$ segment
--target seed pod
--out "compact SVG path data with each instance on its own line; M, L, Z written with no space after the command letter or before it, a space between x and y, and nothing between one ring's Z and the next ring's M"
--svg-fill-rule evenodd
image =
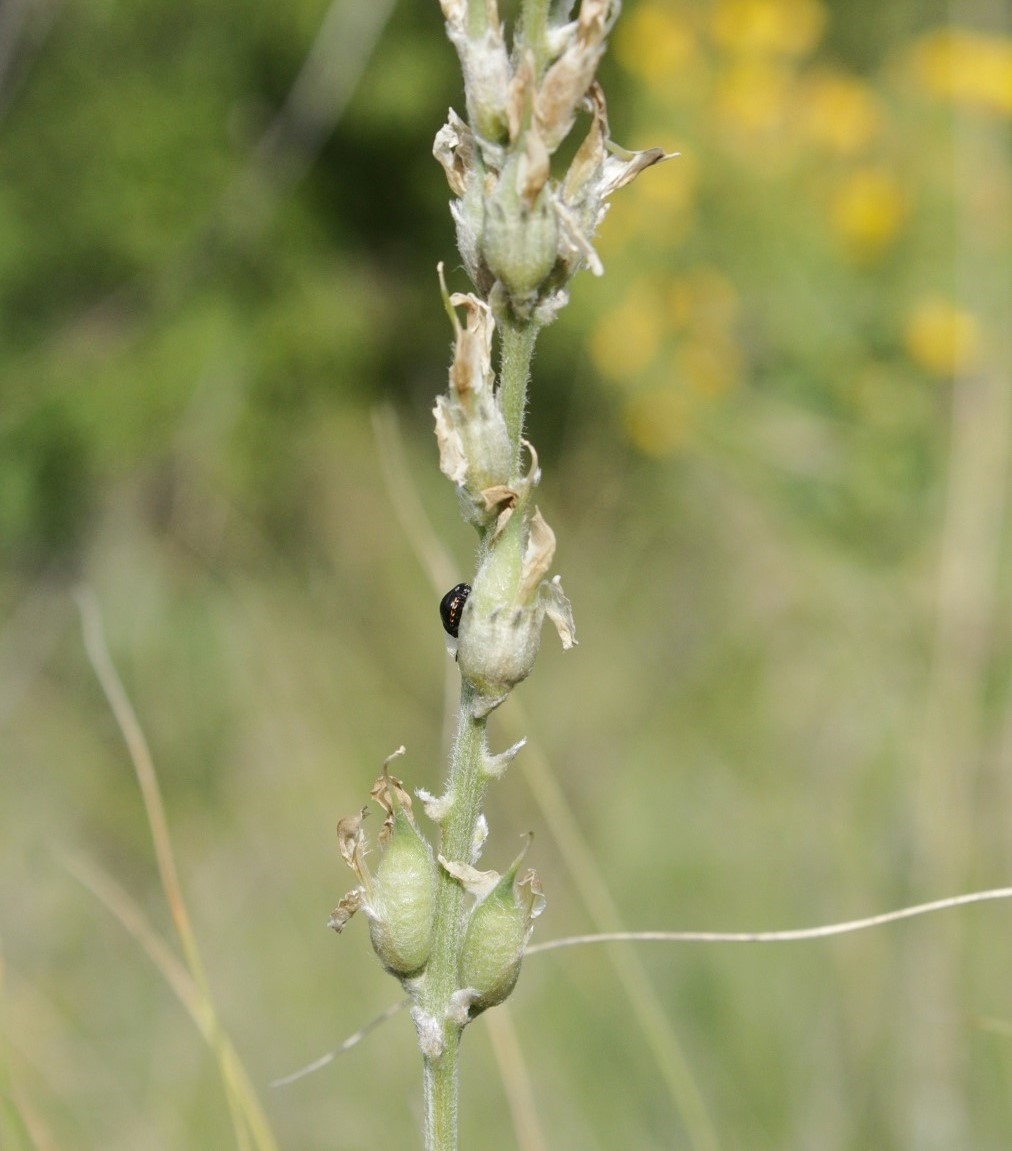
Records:
M462 988L469 993L471 1017L504 1001L511 992L517 981L524 952L533 927L533 920L543 911L544 899L536 872L529 870L518 882L517 877L518 859L486 898L474 908L467 929L461 953L459 973Z
M427 962L431 950L436 886L436 869L431 848L402 809L393 812L389 840L386 844L364 908L370 919L370 935L374 949L386 969L403 978L418 975Z
M460 634L457 657L462 675L476 687L478 714L484 714L502 702L516 684L522 681L532 670L540 644L542 625L547 615L557 629L566 650L576 643L570 605L557 576L551 581L543 579L551 565L555 548L555 535L536 508L513 513L499 539L479 567L467 606L467 623Z
M516 308L530 301L547 278L557 260L559 239L558 224L548 188L544 186L529 203L525 196L520 158L513 155L504 167L494 191L487 199L482 239L482 254L490 270L501 282Z

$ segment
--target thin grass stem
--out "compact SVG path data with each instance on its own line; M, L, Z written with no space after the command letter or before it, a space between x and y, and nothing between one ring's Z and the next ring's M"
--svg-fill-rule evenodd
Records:
M488 1013L486 1025L495 1058L504 1087L519 1151L548 1151L549 1144L539 1124L533 1086L508 1004L504 1004L500 1009Z
M812 927L779 931L748 932L662 931L596 933L562 938L529 945L527 955L589 944L654 942L677 943L781 943L816 940L852 933L954 908L985 902L1012 898L1012 886L961 894L854 920Z
M155 765L142 728L109 654L97 600L84 588L77 593L86 653L123 737L136 775L154 849L159 877L194 990L192 1014L217 1059L238 1148L243 1151L251 1147L250 1137L261 1151L277 1151L277 1144L240 1062L217 1017L189 913L182 892ZM109 907L124 907L125 896ZM120 918L126 927L129 919Z

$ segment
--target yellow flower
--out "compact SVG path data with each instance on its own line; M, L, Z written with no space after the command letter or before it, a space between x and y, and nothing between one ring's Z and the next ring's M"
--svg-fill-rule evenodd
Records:
M958 307L950 300L940 297L924 297L916 303L907 316L903 332L904 343L909 357L920 367L932 374L942 377L951 377L960 373L973 370L979 362L980 356L981 335L979 322L974 315Z
M884 116L880 102L870 87L855 76L839 70L826 68L815 71L806 79L800 105L803 127L809 139L814 143L841 155L853 155L867 148L880 133Z
M763 134L768 135L781 132L793 104L795 76L792 70L777 62L756 59L732 63L717 79L714 96L716 112L721 121L750 139Z
M691 413L691 406L686 393L668 385L638 394L628 401L624 415L627 435L635 447L646 454L658 457L668 455L679 449L684 443Z
M966 106L992 111L1005 116L1012 116L1012 39L953 28L936 30L923 36L911 50L910 63L914 81L928 94Z
M669 92L672 87L687 87L689 77L698 76L703 63L695 30L684 14L666 5L648 0L632 10L617 26L614 44L616 58L630 72L655 89Z
M658 210L683 214L689 212L694 205L698 183L698 162L691 151L678 153L673 163L653 180L637 181L630 189L631 194L639 200L641 210L646 210L651 217L646 229L652 231Z
M691 153L683 153L653 179L638 180L622 190L622 195L610 204L596 245L605 264L628 248L639 237L647 235L653 248L668 247L682 243L694 223L698 165Z
M717 0L712 16L711 29L714 41L723 49L741 55L775 56L780 55L798 58L808 55L817 45L821 37L826 17L825 7L818 0Z
M642 233L644 222L637 198L637 183L628 189L628 194L618 198L610 204L604 221L601 226L595 245L599 255L607 268L611 259L625 251Z
M736 345L727 340L703 339L692 339L678 348L675 357L675 368L678 375L693 391L710 396L722 394L739 382L742 374L742 356Z
M672 280L667 292L667 312L673 326L680 330L690 330L702 336L722 336L730 330L737 316L738 298L734 284L715 268L703 264Z
M623 191L623 196L614 202L601 229L600 251L606 261L621 253L636 236L648 237L652 248L671 248L683 241L694 225L698 166L690 153L678 156L666 170L659 173L656 179L638 181Z
M641 375L655 360L663 332L663 321L657 292L650 286L642 283L633 289L620 305L602 317L591 336L591 354L598 369L603 376L618 381L628 381Z
M859 261L877 258L889 247L904 224L908 213L908 202L906 194L893 174L878 167L862 167L853 172L839 189L831 205L831 223L849 256Z

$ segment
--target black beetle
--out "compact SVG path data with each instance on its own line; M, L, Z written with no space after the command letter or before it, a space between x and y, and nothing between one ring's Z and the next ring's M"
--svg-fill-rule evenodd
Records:
M471 586L465 582L456 585L442 597L439 607L440 615L444 629L452 637L457 638L463 608L471 591Z

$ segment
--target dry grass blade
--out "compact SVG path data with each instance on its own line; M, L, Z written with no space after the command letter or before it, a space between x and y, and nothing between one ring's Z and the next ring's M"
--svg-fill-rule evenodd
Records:
M289 188L298 182L310 168L327 138L341 118L373 54L376 45L388 22L394 6L394 0L374 0L369 4L360 4L353 0L333 0L321 21L318 32L286 97L284 104L258 143L251 166L251 177L265 172L275 184L275 191Z
M859 919L807 928L756 932L662 931L626 932L573 936L531 945L526 952L530 954L589 944L653 942L680 943L781 943L817 940L852 933L954 908L985 902L1012 898L1012 886L973 892L914 905Z
M503 1004L500 1010L488 1013L487 1027L494 1054L505 1089L519 1151L548 1151L548 1143L539 1124L532 1085L508 1004Z
M396 1002L344 1040L339 1046L296 1071L270 1082L270 1087L275 1088L286 1086L325 1067L337 1057L356 1046L374 1030L410 1005L410 1000L406 998Z
M613 971L662 1074L674 1104L682 1116L693 1146L701 1151L718 1151L719 1141L691 1067L648 972L631 944L620 944L608 951ZM606 933L624 934L620 912L553 770L535 742L530 739L519 766L567 865L571 877L598 932L594 939ZM519 702L507 720L510 735L514 736L526 724Z
M433 529L406 464L405 451L395 410L389 405L375 407L372 412L373 431L383 480L400 526L436 594L440 595L458 581L451 557ZM455 666L447 660L444 681L443 747L449 746L454 721L454 701L458 680Z
M106 642L98 604L90 592L82 591L76 596L81 615L86 653L126 744L141 793L152 839L160 880L187 963L195 983L206 992L206 980L192 927L180 886L159 784L152 757L139 722L112 662Z
M202 1033L208 1034L207 1022L200 993L189 971L167 943L150 923L137 903L113 878L96 865L81 857L68 857L63 861L70 874L108 910L135 941L139 943L153 964L185 1008Z
M267 1120L237 1056L217 1017L192 926L179 881L165 811L154 763L142 729L113 664L105 639L98 604L91 593L83 589L76 596L81 616L86 653L124 739L136 775L154 848L160 881L185 959L185 970L159 939L157 967L165 974L174 990L183 999L214 1053L224 1085L239 1151L255 1146L262 1151L278 1151ZM103 901L120 917L130 903L123 892L118 894L106 886ZM144 923L138 911L120 922L130 929ZM149 927L136 936L148 949L156 935ZM187 975L185 995L174 964ZM192 1006L186 1002L192 996Z
M71 874L104 905L131 936L138 942L186 1010L208 1045L213 1049L216 1041L220 1043L220 1066L229 1090L229 1097L238 1101L242 1124L249 1129L255 1147L268 1151L276 1151L277 1146L251 1083L230 1040L220 1031L212 1005L201 993L188 970L150 923L132 897L107 873L82 858L67 858L66 865Z
M0 1147L10 1151L56 1151L56 1145L20 1089L11 1068L7 1040L9 1033L6 1023L5 1010L6 969L2 949L0 949Z
M395 411L389 404L372 409L372 422L378 457L384 481L396 516L404 534L435 591L440 594L457 580L450 556L435 532L412 480L405 458L404 446Z

